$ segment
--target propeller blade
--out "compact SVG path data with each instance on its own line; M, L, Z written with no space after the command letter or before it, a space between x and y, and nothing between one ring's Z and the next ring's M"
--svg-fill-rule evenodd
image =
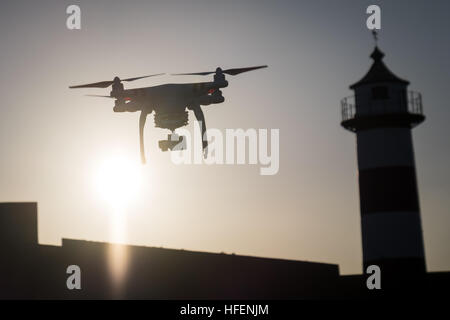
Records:
M166 73L160 73L158 74L154 74L145 76L130 78L120 80L123 81L128 81L126 82L134 81L140 79L156 76L163 75Z
M205 72L189 73L183 73L171 74L174 75L207 75L215 73L215 71L210 71L212 72Z
M233 75L233 76L242 73L250 71L269 67L266 65L261 65L263 66L259 66L240 68L236 68L223 70L222 72L226 74Z
M111 98L115 99L115 97L108 96L104 95L86 95L84 96L94 97L98 97Z
M250 71L254 70L269 67L266 65L261 65L263 66L259 66L240 68L236 68L223 70L222 73L232 75L237 75L241 73ZM183 73L171 74L174 75L207 75L216 73L216 71L210 71L206 72L188 73Z
M106 88L112 84L114 82L112 81L101 81L103 82L99 82L87 84L73 86L69 86L69 88Z
M85 84L73 86L69 86L69 88L106 88L113 84L114 81L103 81L99 82L92 83L88 84ZM156 76L162 75L165 73L161 73L159 74L155 74L138 77L123 79L120 81L128 81L126 82L134 81L140 79Z

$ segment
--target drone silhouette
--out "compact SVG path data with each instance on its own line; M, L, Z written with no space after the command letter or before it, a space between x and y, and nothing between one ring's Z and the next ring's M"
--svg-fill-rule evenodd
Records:
M180 137L174 133L175 129L179 128L188 124L188 110L192 110L196 118L201 124L203 154L206 159L208 142L207 143L205 118L201 106L221 103L225 100L220 89L228 86L228 82L225 78L225 74L234 76L246 72L267 67L267 65L223 70L219 67L214 71L172 74L176 75L207 75L214 74L214 80L210 82L171 84L166 84L149 87L129 89L124 89L123 82L129 82L145 78L162 75L163 73L131 78L121 79L117 76L111 81L104 81L87 84L71 86L68 88L106 88L112 85L112 89L109 96L103 95L87 95L89 96L111 98L115 99L114 112L134 112L141 111L139 122L140 150L142 164L146 163L143 134L147 116L154 111L155 127L171 130L172 134L168 134L168 139L159 141L159 146L162 151L173 150L176 145L176 150L181 150L186 148L184 137Z

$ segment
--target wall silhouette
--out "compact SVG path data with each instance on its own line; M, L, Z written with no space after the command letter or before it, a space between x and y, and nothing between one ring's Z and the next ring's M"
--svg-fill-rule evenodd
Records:
M137 246L119 245L78 240L63 239L62 246L42 245L38 244L37 229L37 203L0 203L0 299L211 299L310 299L383 297L387 291L368 292L365 275L340 276L338 266L330 264L201 252ZM418 286L411 280L412 286L399 288L402 293L436 295L450 285L450 272L428 273L424 282ZM126 254L126 266L122 281L118 285L111 271L111 250L117 250ZM69 290L66 285L66 281L69 276L66 272L68 265L78 265L81 269L81 290ZM382 279L382 288L387 283Z
M0 298L86 298L180 299L264 299L322 297L329 294L329 289L335 287L339 273L337 265L235 255L210 253L137 246L117 245L95 242L63 239L62 246L38 245L37 240L37 203L1 203L0 208L0 244L2 253ZM125 252L127 265L122 284L117 289L111 271L110 255L113 248ZM82 290L68 290L66 286L67 277L66 268L74 264L81 268Z

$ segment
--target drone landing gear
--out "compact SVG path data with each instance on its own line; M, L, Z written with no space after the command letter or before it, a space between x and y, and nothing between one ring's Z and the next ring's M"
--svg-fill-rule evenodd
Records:
M142 164L145 164L146 162L145 156L144 139L144 129L148 113L143 111L142 111L140 115L139 122L139 130L140 144L140 148L141 160Z
M173 133L168 135L168 139L166 140L160 140L159 143L159 148L164 152L169 150L174 151L186 150L186 140L184 136L179 136L175 133Z

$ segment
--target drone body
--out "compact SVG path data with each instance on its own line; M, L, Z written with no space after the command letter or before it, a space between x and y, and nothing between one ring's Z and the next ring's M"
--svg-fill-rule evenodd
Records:
M112 85L112 90L109 96L98 96L116 99L113 112L133 112L140 111L139 129L141 158L143 164L145 161L145 153L143 135L146 119L148 114L154 113L155 126L162 128L171 130L172 133L178 128L187 125L188 121L188 110L192 110L197 119L201 124L202 135L203 139L202 144L205 157L207 153L207 148L206 125L204 116L201 106L221 103L225 100L220 89L228 86L228 82L225 78L225 74L234 75L244 72L267 67L268 66L256 66L258 67L241 68L224 70L217 68L215 72L206 72L182 74L175 75L206 75L214 73L214 81L210 82L174 84L165 84L157 86L131 89L124 89L122 81L132 81L148 77L155 76L161 74L125 79L121 80L117 77L112 81L107 81L99 82L83 85L72 86L68 88L105 88ZM176 135L169 133L168 140L163 140L159 142L160 148L164 151L171 149L183 141L183 136L179 139L175 139Z

